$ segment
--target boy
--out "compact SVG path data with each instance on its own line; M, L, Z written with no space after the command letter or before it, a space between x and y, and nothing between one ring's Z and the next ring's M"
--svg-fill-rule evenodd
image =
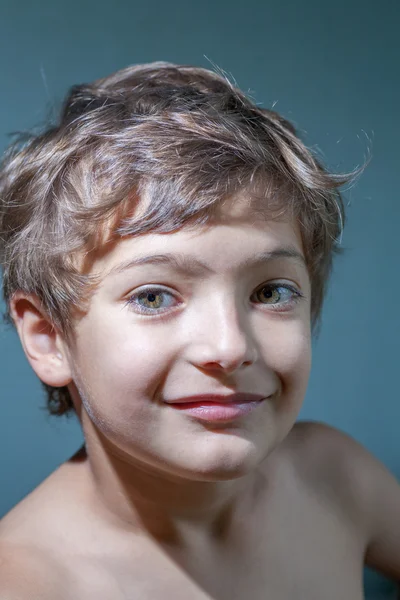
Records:
M352 438L322 423L296 421L306 390L311 358L311 330L317 326L334 252L345 214L338 189L347 179L327 173L298 138L293 127L274 112L260 109L222 77L205 69L161 63L130 67L89 85L74 87L65 103L59 123L8 155L3 164L0 184L3 282L9 321L15 324L28 360L47 390L50 413L76 412L82 425L86 445L5 516L1 523L0 599L8 600L230 599L362 599L362 572L364 563L399 581L400 577L400 488L393 475Z

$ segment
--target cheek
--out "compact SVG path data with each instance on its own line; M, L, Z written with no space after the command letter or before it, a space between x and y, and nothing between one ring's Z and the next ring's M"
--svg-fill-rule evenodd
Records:
M300 322L284 324L281 326L269 331L268 337L263 341L264 361L275 373L280 380L284 392L300 396L305 394L310 372L311 364L311 337L309 329Z
M156 339L149 327L129 326L125 321L123 325L115 318L99 325L99 320L93 318L83 323L79 331L76 357L76 375L85 391L86 402L95 405L94 409L104 414L109 413L118 418L134 409L136 417L143 406L148 405L148 399L153 397L155 391L168 367L169 356L167 351L171 344L162 339L158 330Z

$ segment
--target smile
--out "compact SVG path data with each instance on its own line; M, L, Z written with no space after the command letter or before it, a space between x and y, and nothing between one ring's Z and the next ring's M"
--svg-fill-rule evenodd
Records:
M178 403L170 404L171 408L181 411L188 415L204 421L215 422L228 422L245 416L256 410L263 402L266 398L253 401L241 402L242 401L224 402L206 401Z

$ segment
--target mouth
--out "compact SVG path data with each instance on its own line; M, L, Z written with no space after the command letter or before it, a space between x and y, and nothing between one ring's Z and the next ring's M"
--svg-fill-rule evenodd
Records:
M235 420L245 416L256 410L267 398L258 394L234 394L229 396L204 395L182 398L168 403L170 407L194 418L210 422L227 422Z
M247 393L243 392L230 394L200 394L178 398L173 400L166 400L165 402L169 404L206 403L210 403L212 402L220 404L233 403L244 403L257 401L265 398L264 394Z

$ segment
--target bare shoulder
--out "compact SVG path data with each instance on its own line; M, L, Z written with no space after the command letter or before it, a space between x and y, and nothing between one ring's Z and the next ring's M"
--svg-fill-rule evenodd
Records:
M289 435L288 446L290 450L290 456L299 480L313 496L318 498L321 502L339 509L345 517L359 523L360 531L364 531L367 525L365 521L366 515L362 514L361 503L363 488L362 459L366 452L362 445L349 435L333 426L317 421L301 421L296 423Z
M56 564L54 560L37 548L0 541L0 600L63 600L62 590L65 589L65 575L61 566Z
M301 451L301 458L303 466L303 472L312 476L316 476L325 482L330 481L334 484L346 484L352 491L359 490L364 484L366 463L375 460L371 453L359 442L353 437L345 432L326 423L318 421L301 421L296 423L291 433L293 442L297 449Z
M317 421L305 421L296 423L291 433L296 463L303 477L313 489L323 497L331 499L358 523L368 540L370 536L371 520L371 499L374 494L374 490L382 479L394 488L398 485L394 477L388 470L371 452L352 436L343 431L325 423Z
M364 446L353 437L345 432L329 424L319 421L300 421L296 423L291 432L292 437L295 442L301 442L304 450L310 453L309 459L314 458L315 461L324 460L329 457L335 461L332 466L339 465L344 466L348 463L348 459L352 457L359 458L365 457L368 452Z
M320 475L322 470L332 479L339 477L342 481L354 486L363 488L366 484L370 485L371 470L372 466L385 470L385 466L364 446L349 434L324 422L316 421L301 421L296 423L292 431L293 442L300 444L307 457L307 463L313 468L321 467L316 472Z
M318 421L309 420L305 421L297 421L291 432L292 438L302 442L305 450L310 450L314 455L314 451L318 449L324 456L328 453L334 451L335 455L339 450L340 456L349 452L361 452L365 451L362 445L351 436L343 431L335 427L324 422Z
M367 565L396 581L400 581L400 483L393 472L366 448L351 436L335 428L322 423L299 425L295 434L308 440L304 445L309 447L306 453L307 461L318 466L315 470L326 489L331 489L331 495L353 513L353 518L358 519L365 537L365 549L364 560Z
M63 468L55 471L9 511L0 521L0 600L48 600L65 600L65 591L69 586L71 575L68 569L68 551L66 542L73 528L75 515L73 508L77 503L74 499L75 485L71 485L67 469Z

